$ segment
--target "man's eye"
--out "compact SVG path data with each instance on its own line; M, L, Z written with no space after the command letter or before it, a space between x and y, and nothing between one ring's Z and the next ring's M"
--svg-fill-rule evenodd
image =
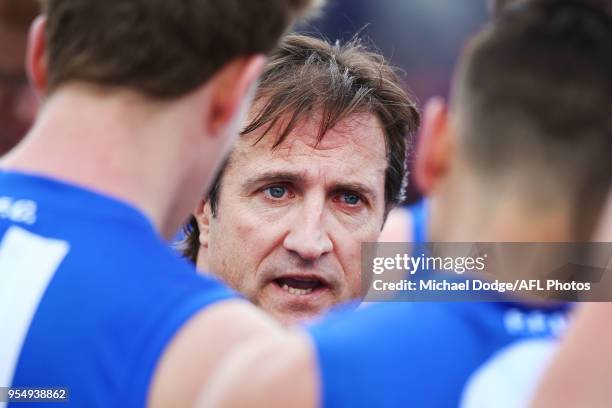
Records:
M285 187L281 186L272 186L263 190L266 194L272 198L277 199L283 198L287 193L287 189Z
M361 202L361 198L359 195L350 193L342 193L341 196L342 201L346 204L351 206L355 206L359 204Z

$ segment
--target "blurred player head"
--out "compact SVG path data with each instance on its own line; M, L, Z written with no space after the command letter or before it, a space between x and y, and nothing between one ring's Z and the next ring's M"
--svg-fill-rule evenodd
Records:
M612 178L612 118L607 110L612 102L612 51L612 23L609 2L593 0L587 1L534 0L530 1L511 1L499 10L491 24L468 45L455 78L449 112L440 100L431 101L426 110L416 172L418 184L431 195L432 226L430 230L433 240L498 240L587 241L590 237Z
M34 0L0 0L0 152L0 156L12 148L28 130L34 118L38 103L33 91L28 83L25 68L25 57L29 26L38 13L38 3Z
M306 0L277 0L262 2L214 0L189 0L170 2L161 0L99 1L67 0L43 0L44 17L33 24L28 60L30 75L38 91L45 96L45 107L37 123L46 127L34 127L36 137L27 137L22 146L5 160L6 165L44 173L57 165L53 150L79 150L79 155L62 164L62 173L71 181L98 186L103 191L113 192L122 184L110 179L127 180L121 173L133 174L135 168L140 168L141 182L119 194L126 200L137 204L146 201L147 213L164 235L172 235L202 194L235 138L250 101L249 95L263 66L264 55L270 51L295 17L309 9L313 2ZM81 170L101 162L86 159L84 153L103 155L111 170L105 173ZM109 157L105 150L123 153Z
M380 55L369 52L356 41L334 45L307 36L289 35L272 55L263 75L249 122L207 200L198 208L190 226L186 255L202 269L212 271L252 301L285 323L293 322L318 315L336 303L360 297L361 293L360 243L376 240L389 210L401 200L404 193L406 138L419 124L418 112L401 87L395 74Z
M12 336L1 341L0 385L58 382L80 391L70 399L76 405L175 407L193 406L195 394L227 351L256 333L276 329L261 312L242 300L232 301L234 295L216 281L195 274L195 270L173 254L159 235L171 236L179 228L204 193L238 132L250 102L250 96L268 54L294 20L316 5L314 0L44 0L44 17L37 18L32 27L28 52L28 68L33 84L46 98L33 127L21 143L2 158L0 176L0 259L0 286L10 297L2 295L2 310L14 310L14 314L0 313L1 324ZM57 357L67 354L57 350L42 370L29 363L50 348L70 350L74 357L69 367ZM63 318L88 324L71 324L69 330L48 330L49 325ZM129 392L121 385L129 377Z

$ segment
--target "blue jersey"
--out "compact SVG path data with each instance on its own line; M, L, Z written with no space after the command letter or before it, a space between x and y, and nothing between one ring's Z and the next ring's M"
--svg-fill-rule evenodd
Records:
M517 407L527 407L538 378L555 348L556 337L565 329L567 306L562 305L546 309L533 308L517 303L398 303L379 304L360 310L349 317L342 312L309 329L316 349L322 385L322 406L327 407Z
M416 243L423 243L427 242L427 203L426 199L422 199L414 204L406 208L406 212L407 210L411 216L412 222L411 229L407 232L412 238L411 242Z
M148 220L136 209L109 197L49 179L16 173L0 172L0 386L25 387L68 387L71 405L82 407L141 407L145 405L148 390L157 361L174 335L194 314L215 302L234 297L233 293L213 279L198 275L191 266L179 258L157 234ZM67 406L44 403L39 406Z

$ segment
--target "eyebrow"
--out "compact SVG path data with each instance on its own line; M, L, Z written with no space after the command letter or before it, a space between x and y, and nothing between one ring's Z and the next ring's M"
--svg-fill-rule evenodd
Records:
M354 191L367 198L373 203L377 199L377 195L375 191L368 186L362 183L356 182L351 182L347 183L338 183L334 185L334 190L350 191Z
M243 191L250 191L262 184L268 183L281 182L286 182L293 183L297 184L303 182L305 178L301 174L284 171L268 171L246 179L245 181L241 183Z
M306 183L305 176L301 173L282 171L277 171L271 170L246 179L242 184L242 190L246 192L251 191L263 184L274 183L276 182L281 183L304 184ZM333 191L354 191L374 202L377 198L376 192L366 184L359 182L354 182L343 182L333 183L331 187Z

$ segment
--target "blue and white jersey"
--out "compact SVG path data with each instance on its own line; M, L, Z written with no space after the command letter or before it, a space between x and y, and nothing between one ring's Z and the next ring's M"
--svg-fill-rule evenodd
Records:
M474 408L527 407L539 377L556 347L556 338L565 329L568 305L560 305L546 309L530 307L519 303L490 302L476 303L397 303L377 304L358 311L349 317L342 312L309 329L316 349L322 388L321 405L325 407L456 407Z
M215 280L197 274L191 265L180 259L157 234L151 224L139 211L117 200L80 188L45 178L10 172L0 172L0 387L68 387L71 405L82 407L141 407L145 405L149 386L157 361L174 335L194 314L215 302L234 297L233 293ZM67 405L40 403L45 407Z

